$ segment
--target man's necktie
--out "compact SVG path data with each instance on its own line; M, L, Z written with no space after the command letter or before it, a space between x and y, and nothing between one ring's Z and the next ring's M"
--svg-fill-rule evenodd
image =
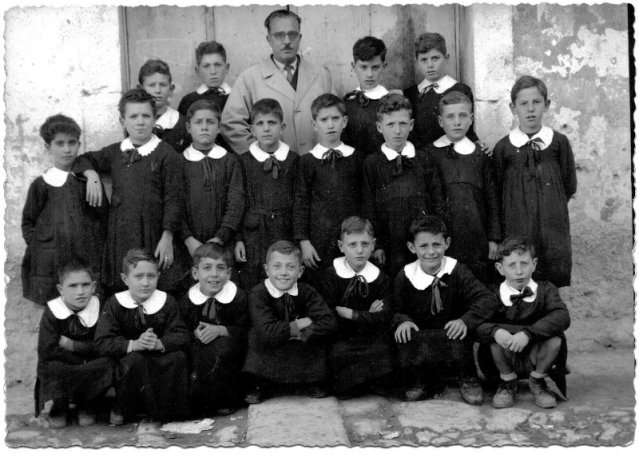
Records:
M286 73L286 78L290 85L291 83L292 85L293 75L293 66L289 64L287 64L284 69L285 69Z

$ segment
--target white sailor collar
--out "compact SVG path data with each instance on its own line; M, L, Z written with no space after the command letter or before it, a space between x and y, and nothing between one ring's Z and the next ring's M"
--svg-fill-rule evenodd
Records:
M400 153L392 149L385 144L382 144L381 149L389 162L395 159L400 155L410 158L415 158L415 147L411 142L407 141L403 149Z
M433 89L436 93L440 94L449 89L457 83L455 79L448 75L444 75L443 77L436 81L432 82L425 79L418 85L418 90L420 93L428 86L433 84L437 84L437 87L433 87Z
M322 160L324 153L330 149L318 143L308 152L311 154L317 159ZM348 157L353 154L355 150L354 148L343 143L340 143L340 145L332 148L340 151L344 157Z
M97 322L100 310L100 306L98 297L94 295L90 299L86 307L76 313L86 327L93 327ZM65 304L61 296L48 302L47 305L55 317L60 320L64 320L71 316L74 312Z
M289 151L289 146L285 143L279 140L279 147L272 155L266 152L260 148L258 142L256 141L249 146L249 151L258 162L264 162L273 155L278 161L285 161L288 155Z
M500 286L499 291L501 300L504 305L509 307L513 305L510 297L514 295L519 295L523 292L518 291L509 285L507 281L504 281ZM524 288L528 287L533 291L533 295L525 298L522 300L529 303L535 301L537 296L538 284L531 278L529 282Z
M166 110L156 121L156 125L158 125L165 129L172 129L176 125L179 120L180 115L178 111L168 106Z
M45 182L51 186L55 187L59 187L63 186L66 182L68 177L71 172L64 171L55 167L51 167L44 172L42 176Z
M218 87L223 90L224 94L230 94L232 89L232 88L225 82ZM204 94L205 92L209 90L208 86L204 84L201 84L196 90L196 92L200 95Z
M286 292L292 296L297 296L299 293L298 286L297 282L289 289L285 291L281 291L274 286L267 277L264 282L266 288L269 294L274 298L281 298Z
M227 154L227 150L224 148L216 144L214 144L211 150L209 150L206 154L196 149L191 144L183 153L183 155L186 160L193 162L198 162L202 160L206 157L214 159L220 159Z
M372 89L368 90L363 90L358 86L355 91L359 91L363 92L366 97L373 100L377 100L389 93L389 90L384 87L382 85L378 85Z
M231 281L227 281L222 288L216 295L208 296L203 293L200 288L200 284L198 283L191 287L188 292L188 297L193 304L197 306L204 304L208 298L213 298L222 304L228 304L232 302L237 293L237 286Z
M467 155L472 154L475 150L475 144L471 140L466 137L454 143L454 151L462 155ZM440 148L449 146L453 142L448 138L449 137L445 135L437 139L433 144L434 146Z
M370 262L367 261L363 269L359 272L355 272L348 263L345 257L334 258L333 265L338 276L345 279L349 279L357 275L364 277L368 283L370 283L376 280L380 273L379 268Z
M430 286L434 280L434 276L428 274L423 271L420 265L420 261L418 260L404 266L404 271L406 276L413 286L418 290L424 290ZM446 255L443 260L443 265L436 275L440 279L447 274L451 274L457 264L457 260Z
M128 137L121 142L120 147L121 151L124 152L129 149L136 148L138 152L142 157L147 156L153 152L156 148L160 142L160 139L153 133L149 141L143 145L139 146L133 145L132 141Z
M156 289L153 294L146 300L140 304L143 307L146 314L151 315L157 313L165 305L167 298L167 294L164 292ZM135 309L139 306L132 297L129 290L128 290L114 294L120 305L128 309Z
M528 142L533 139L538 138L542 140L544 143L539 145L542 150L547 148L552 141L554 134L553 129L547 126L543 126L537 133L530 137L525 133L518 127L512 130L509 134L509 138L512 145L518 148L522 147Z

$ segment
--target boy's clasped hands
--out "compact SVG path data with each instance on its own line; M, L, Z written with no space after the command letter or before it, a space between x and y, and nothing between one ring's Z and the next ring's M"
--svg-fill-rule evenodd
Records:
M132 351L151 350L163 350L164 346L158 336L153 332L153 328L149 328L143 332L137 340L132 340Z
M209 324L210 323L200 322L196 329L194 330L194 334L197 339L204 344L208 344L214 340L218 337L223 336L228 336L228 332L225 326Z
M460 319L448 321L444 326L447 337L454 340L457 339L461 340L465 338L467 333L467 325ZM419 331L418 325L411 321L405 321L399 325L395 332L394 337L397 343L406 343L410 341L412 336L412 331Z
M503 348L511 351L515 353L521 353L528 344L530 340L527 334L523 330L515 334L510 334L507 330L500 328L495 332L494 337L495 341Z

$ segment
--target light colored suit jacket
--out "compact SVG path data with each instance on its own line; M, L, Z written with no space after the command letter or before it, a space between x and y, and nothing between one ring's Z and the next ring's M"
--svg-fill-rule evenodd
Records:
M315 131L312 126L311 104L315 98L324 93L335 93L328 70L324 67L317 66L300 57L298 72L297 90L294 90L286 78L269 57L259 64L249 68L240 74L233 87L222 114L221 131L227 142L236 153L241 154L247 152L251 143L255 141L250 129L252 104L263 98L273 98L282 105L286 127L282 140L289 145L290 149L301 155L307 153L316 143Z

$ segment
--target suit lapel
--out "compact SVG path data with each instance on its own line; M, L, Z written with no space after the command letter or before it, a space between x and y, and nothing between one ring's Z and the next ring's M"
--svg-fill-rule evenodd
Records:
M296 92L275 65L270 57L263 61L261 66L262 76L266 85L285 96L291 100L294 101L296 97Z
M315 81L318 76L317 72L314 71L312 66L305 62L304 58L300 58L298 69L298 73L297 90L295 93L295 106L297 107Z

